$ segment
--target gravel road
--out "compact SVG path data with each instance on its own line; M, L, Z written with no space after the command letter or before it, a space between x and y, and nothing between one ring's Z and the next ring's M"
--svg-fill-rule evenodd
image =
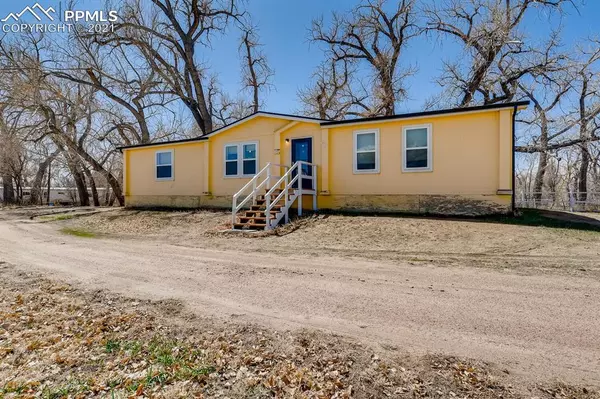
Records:
M263 252L188 247L154 240L102 238L82 238L62 235L55 224L18 220L0 220L0 262L6 262L22 270L42 271L45 275L93 288L104 289L136 297L152 299L176 298L185 302L190 309L201 314L252 322L275 328L317 328L353 337L375 346L418 354L432 352L467 357L495 363L517 378L554 380L600 386L600 281L577 276L545 275L520 275L508 271L463 267L446 267L410 264L403 261L377 261L322 255L317 257L294 255L278 256Z

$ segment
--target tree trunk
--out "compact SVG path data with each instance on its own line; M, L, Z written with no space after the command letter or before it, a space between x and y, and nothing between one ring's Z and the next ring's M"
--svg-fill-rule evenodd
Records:
M42 162L39 165L33 183L31 191L30 202L32 204L42 204L42 185L44 182L44 177L47 171L50 164L55 158L58 154L60 150L57 150Z
M548 163L548 155L546 151L542 151L539 155L538 167L536 173L534 181L533 190L533 197L537 202L541 200L544 183L544 179Z
M548 165L548 154L547 150L548 144L548 122L545 113L538 107L536 102L536 109L540 110L540 118L541 122L540 131L540 145L542 149L539 156L539 161L533 188L533 198L537 201L541 201L545 175Z
M112 207L113 205L114 207L114 201L115 203L116 196L114 192L115 191L111 191L108 201L108 205Z
M13 184L12 180L12 176L11 176L7 174L2 176L3 186L3 199L5 203L14 203L15 201L15 196Z
M385 68L380 73L382 95L383 97L381 106L383 111L383 115L387 116L391 116L395 114L395 96L393 80L393 76Z
M79 202L81 206L90 206L90 200L84 175L80 170L76 169L76 170L72 171L73 177L74 178L78 194Z
M588 91L588 77L583 76L582 88L579 100L580 133L579 135L582 140L580 145L581 153L581 161L577 177L577 188L578 192L577 196L578 200L583 202L587 201L587 181L590 159L588 137L588 122L586 108L586 98Z
M95 171L103 175L113 190L115 195L121 206L124 206L124 198L122 194L122 187L120 182L116 179L112 173L104 168L102 164L80 147L70 138L65 136L59 127L57 126L56 115L50 107L44 106L40 106L45 115L48 122L48 127L52 132L51 139L60 147L64 147L76 154L85 162L91 166Z
M70 171L75 183L78 195L79 201L80 206L89 206L90 204L89 195L86 184L85 177L82 172L78 161L74 155L70 154L66 154L67 161L67 165Z
M15 182L16 196L16 203L21 204L23 203L23 190L22 183L21 179L16 179L15 177L14 182Z
M583 202L587 201L587 181L590 159L588 148L588 143L585 142L581 144L581 161L578 173L577 180L578 200Z
M100 203L97 189L96 184L91 173L88 168L83 168L84 173L90 185L92 196L94 206L96 207L100 206Z

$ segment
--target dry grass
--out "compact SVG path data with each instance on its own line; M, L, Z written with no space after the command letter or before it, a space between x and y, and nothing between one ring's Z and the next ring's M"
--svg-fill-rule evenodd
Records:
M537 386L511 386L505 374L483 363L450 357L430 356L418 358L402 356L395 352L376 353L373 349L321 332L276 332L248 325L194 317L174 301L150 302L125 298L102 292L85 292L68 285L17 272L7 265L0 265L3 277L0 282L0 398L157 397L211 397L247 398L268 397L291 398L451 398L511 398L528 397L551 398L599 398L598 393L581 388L557 384L541 384Z
M600 278L600 269L596 260L600 255L600 232L556 227L552 223L540 226L482 221L407 217L323 215L298 219L273 231L248 234L229 234L222 232L231 227L229 213L212 211L178 212L117 210L65 221L67 226L97 233L132 238L157 239L179 245L207 247L219 249L262 252L267 250L282 255L331 256L361 257L375 260L416 262L442 266L469 266L511 270L524 274L548 272Z

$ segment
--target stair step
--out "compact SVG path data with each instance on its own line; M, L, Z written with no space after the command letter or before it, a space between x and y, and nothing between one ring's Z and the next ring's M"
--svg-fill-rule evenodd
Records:
M265 213L264 209L262 210L253 210L245 211L245 215L252 215L252 214L264 217ZM270 211L271 215L275 215L280 212L277 210L272 210Z
M257 201L266 201L266 197L262 195L258 196L257 197ZM277 197L279 195L272 195L271 197L271 201L274 201ZM289 194L288 198L291 199L293 196L293 194ZM285 196L283 196L279 199L281 200L285 200Z
M252 205L250 210L253 211L264 211L266 208L266 206L262 205ZM280 205L274 205L271 210L275 210L279 211L279 210L284 207Z
M266 222L266 217L262 216L240 216L239 218L239 222L242 223L247 223L251 221L260 222ZM272 217L268 219L275 219L275 217Z
M266 223L234 223L234 225L233 225L235 229L239 229L246 230L244 229L251 230L262 230L266 227Z

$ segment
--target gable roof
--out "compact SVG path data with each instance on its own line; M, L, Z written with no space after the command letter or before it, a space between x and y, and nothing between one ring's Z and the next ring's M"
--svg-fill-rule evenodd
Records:
M330 121L317 118L287 114L262 111L258 111L245 117L207 133L194 138L185 139L151 143L123 146L116 148L119 150L135 148L156 146L192 142L208 140L209 137L223 132L257 117L264 117L280 119L286 119L294 121L298 121L312 123L319 123Z
M240 124L248 121L253 119L257 117L264 117L280 119L289 119L287 120L315 123L330 122L330 120L326 120L310 117L301 116L289 114L277 113L271 112L259 111L238 120L199 137L210 137L217 134L234 127Z
M511 108L526 108L531 103L528 101L518 101L516 102L511 102L485 105L477 106L426 111L374 117L352 119L339 121L327 120L316 118L296 115L261 111L256 112L211 132L194 138L161 142L134 145L118 147L119 150L134 148L166 145L193 142L206 140L210 137L228 130L234 127L258 117L265 117L312 123L317 123L321 126L326 127L331 127L391 121L396 120L442 116L450 114L460 114L481 112L491 110L497 110Z

